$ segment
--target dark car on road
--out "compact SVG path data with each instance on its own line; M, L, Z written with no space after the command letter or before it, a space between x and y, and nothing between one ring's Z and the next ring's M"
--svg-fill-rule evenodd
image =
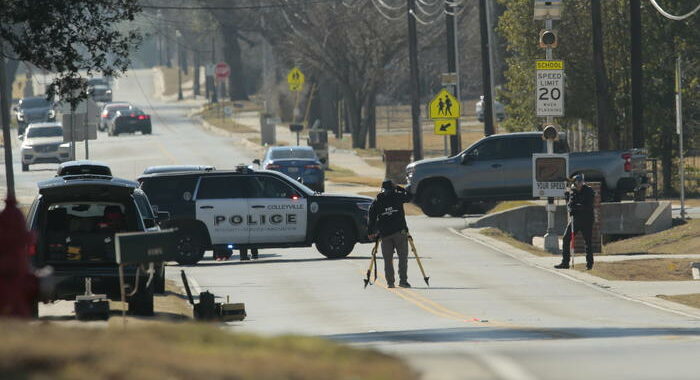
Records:
M71 300L85 292L85 278L92 278L92 292L105 295L112 300L120 300L119 276L115 250L115 234L123 232L144 232L148 230L138 203L147 197L135 195L138 184L132 181L106 176L90 175L56 177L39 183L39 194L35 199L28 214L28 228L35 232L37 239L34 248L33 264L37 267L53 266L56 285L52 300ZM125 282L130 287L126 294L135 293L127 298L129 312L138 315L151 315L153 311L153 299L154 287L163 280L157 278L147 286L147 276L137 274L137 267L126 265L124 269Z
M87 81L88 90L87 91L89 95L94 101L99 102L112 102L112 90L107 79L103 78L92 78Z
M268 149L261 165L263 169L278 171L298 180L308 187L319 192L323 192L325 188L325 177L321 162L312 148L308 146L280 146L278 147L272 147Z
M108 127L108 124L114 115L117 111L128 110L132 107L130 103L122 101L118 102L114 102L106 103L102 106L100 113L100 119L98 125L98 129L101 131L106 131Z
M150 116L138 108L132 106L128 109L117 110L107 124L107 131L110 136L116 136L122 133L131 133L140 132L143 134L151 134L152 130L151 120Z
M47 100L45 96L36 96L34 97L27 97L20 100L19 101L18 105L13 108L18 125L18 135L23 135L26 128L30 123L34 123L54 121L56 120L56 114L55 105L52 101Z
M319 194L291 178L279 172L264 170L254 171L244 167L234 171L201 171L151 174L142 176L138 179L157 212L170 212L170 218L162 227L176 228L179 263L185 265L195 264L203 257L205 250L212 249L221 256L234 249L305 247L315 244L320 253L329 258L341 258L350 254L356 243L369 243L367 235L368 210L373 199L366 197Z

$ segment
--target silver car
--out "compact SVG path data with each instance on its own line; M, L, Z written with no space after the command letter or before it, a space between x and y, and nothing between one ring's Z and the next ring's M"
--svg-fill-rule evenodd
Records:
M29 171L29 165L43 163L60 163L73 160L71 153L71 146L69 142L63 143L63 129L61 123L53 122L46 123L34 123L29 125L26 130L24 135L20 137L23 141L20 149L21 153L22 171Z

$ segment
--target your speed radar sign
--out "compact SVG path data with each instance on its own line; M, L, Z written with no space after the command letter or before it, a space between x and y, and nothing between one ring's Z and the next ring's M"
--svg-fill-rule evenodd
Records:
M536 61L536 114L541 117L550 116L564 116L564 66L563 61L556 61L550 60L548 61Z

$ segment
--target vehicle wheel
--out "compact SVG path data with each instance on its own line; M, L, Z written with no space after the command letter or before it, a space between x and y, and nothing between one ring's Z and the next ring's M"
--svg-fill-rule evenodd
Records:
M156 294L162 295L165 294L165 266L160 264L160 267L156 269L156 272L152 281L153 282L154 292Z
M350 254L357 240L356 233L351 223L344 219L333 219L323 223L316 240L316 247L320 253L329 258L343 258Z
M449 207L448 214L453 217L460 217L467 213L471 206L471 203L467 202L460 202L455 205Z
M142 130L142 134L146 135L150 135L152 131L151 132L151 128L147 128L147 129Z
M29 170L29 165L27 164L22 164L22 171L25 172Z
M454 197L449 188L445 185L437 183L429 184L422 192L420 204L422 210L428 217L442 217L447 213L450 206L455 202Z
M178 252L178 258L176 261L181 265L195 265L204 256L204 248L202 244L200 236L196 232L185 230L178 236L176 245Z
M143 316L152 316L154 309L154 288L153 284L146 288L145 285L145 281L141 281L139 289L128 301L128 313L132 315Z

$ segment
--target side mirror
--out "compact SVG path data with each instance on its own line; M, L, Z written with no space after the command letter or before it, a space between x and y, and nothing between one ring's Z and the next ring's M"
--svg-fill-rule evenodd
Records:
M261 163L259 159L254 159L252 162L252 163L257 165L261 165Z
M461 163L464 164L466 164L472 161L476 158L476 155L474 153L470 152L463 154L461 158Z
M326 164L327 161L326 158L320 158L320 160L319 160L322 164Z
M158 211L157 213L156 220L160 223L167 221L170 219L170 212L162 211Z
M144 226L147 228L151 228L156 227L156 222L154 219L150 218L147 218L143 220L144 222Z

